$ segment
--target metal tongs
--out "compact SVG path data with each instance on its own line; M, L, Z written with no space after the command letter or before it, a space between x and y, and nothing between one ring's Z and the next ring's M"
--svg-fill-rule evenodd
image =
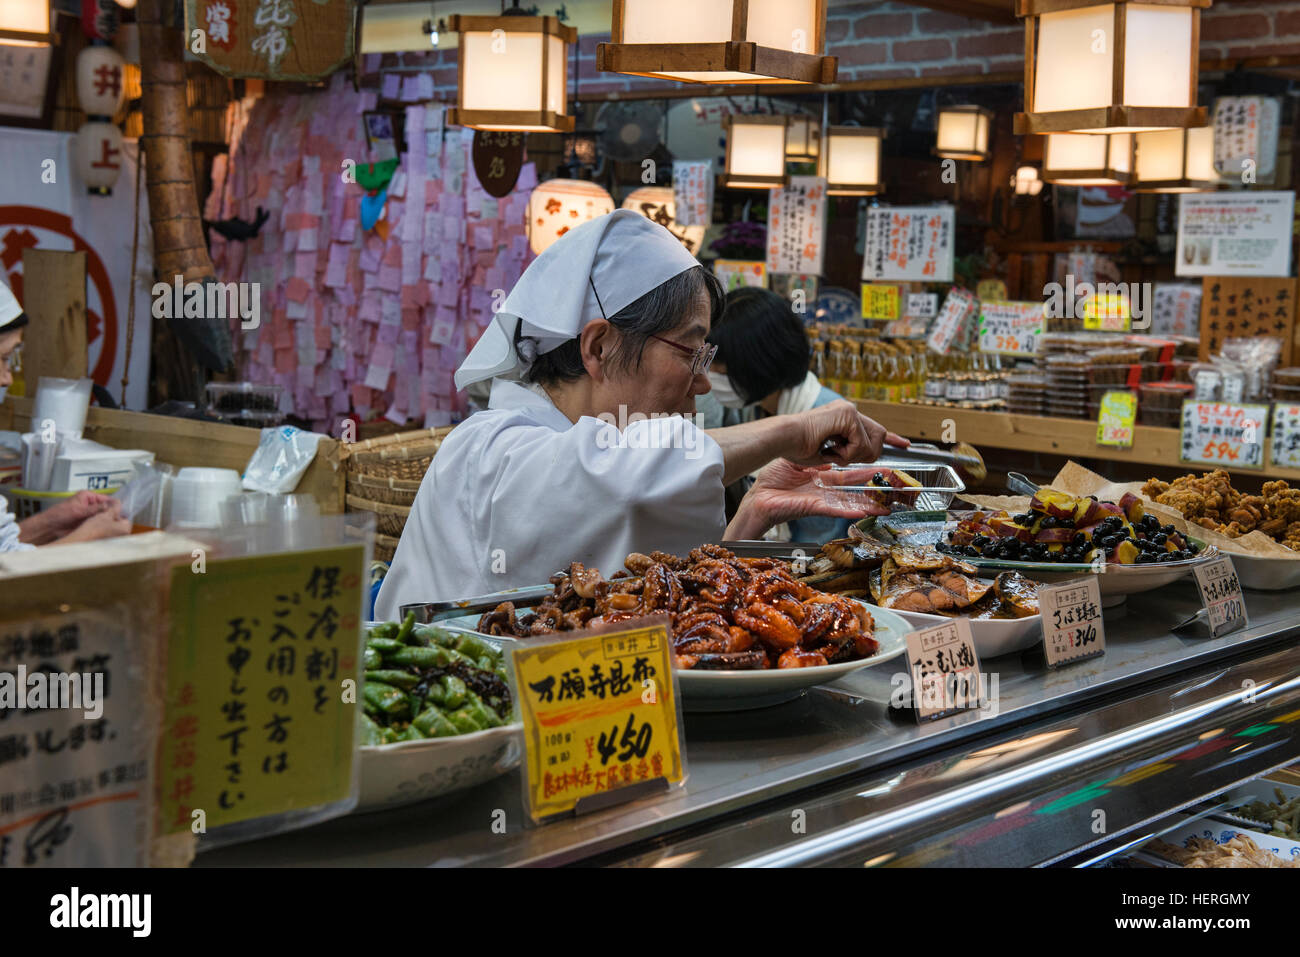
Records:
M1013 492L1026 495L1033 496L1039 491L1041 487L1034 483L1021 473L1015 472L1008 472L1006 483L1008 489Z
M421 624L490 612L503 602L512 602L516 608L533 606L539 604L554 593L554 587L550 584L516 588L466 599L400 605L400 618L404 619L410 613L414 613L416 623Z
M982 458L976 449L967 443L957 443L951 451L946 451L931 445L915 445L905 448L889 445L884 446L881 457L871 464L887 467L896 465L903 466L914 463L925 463L945 465L962 468L978 482L987 476L987 470ZM829 456L846 443L841 437L827 439L821 447L822 456Z

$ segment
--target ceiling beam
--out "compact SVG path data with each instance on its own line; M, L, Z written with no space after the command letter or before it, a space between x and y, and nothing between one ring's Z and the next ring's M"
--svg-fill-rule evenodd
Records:
M976 20L982 20L1002 24L1013 24L1018 21L1014 14L1014 0L901 0L904 4L921 7L962 16Z

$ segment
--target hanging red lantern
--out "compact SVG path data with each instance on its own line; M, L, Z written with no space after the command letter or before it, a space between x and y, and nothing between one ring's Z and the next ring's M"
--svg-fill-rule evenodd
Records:
M114 117L121 107L125 97L124 82L124 59L112 46L92 45L84 48L78 54L76 65L76 85L78 102L82 110L89 116Z
M123 138L120 129L110 122L92 121L86 123L78 130L73 146L74 159L79 175L92 194L108 195L116 181L123 161Z
M82 0L82 10L81 21L83 33L91 40L111 41L118 27L118 5L112 0Z

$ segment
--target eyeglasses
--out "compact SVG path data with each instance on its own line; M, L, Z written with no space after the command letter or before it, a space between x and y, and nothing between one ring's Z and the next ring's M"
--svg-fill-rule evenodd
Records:
M693 350L688 347L651 333L648 337L669 345L675 349L691 358L691 370L693 375L701 375L707 372L716 354L718 347L714 344L706 343L697 349Z
M7 357L3 360L6 364L11 372L17 372L22 370L22 348L21 344L13 349Z

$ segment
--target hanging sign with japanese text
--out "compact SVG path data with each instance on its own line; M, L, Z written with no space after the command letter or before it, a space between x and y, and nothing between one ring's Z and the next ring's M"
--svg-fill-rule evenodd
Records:
M521 172L525 157L524 140L525 134L518 131L503 131L475 130L471 151L471 156L475 174L483 188L490 196L501 198L507 196L513 191Z
M900 287L896 284L884 284L862 283L862 318L872 320L893 320L899 318L900 304Z
M1300 469L1300 405L1285 403L1275 403L1273 408L1270 461L1273 466Z
M927 342L928 348L944 355L961 335L963 328L978 307L978 300L970 292L959 287L953 287L946 297L937 317L931 327Z
M186 48L213 69L229 77L256 77L271 80L311 81L323 78L351 62L354 50L355 0L185 0L186 36L192 39Z
M826 213L826 182L822 177L792 176L787 187L771 190L768 211L767 252L766 265L770 273L806 273L820 275L822 271Z
M1235 193L1185 193L1180 195L1175 273L1180 276L1265 276L1284 277L1289 275L1295 199L1294 191L1251 191Z
M1045 329L1045 312L1043 303L1025 302L981 301L978 323L979 351L1014 356L1032 356L1037 353L1040 341Z
M1277 158L1281 109L1278 97L1250 96L1220 96L1215 100L1212 120L1215 170L1224 177L1246 183L1268 184L1273 182Z
M708 160L687 161L675 160L673 164L673 186L676 210L676 222L682 226L710 226L712 220L714 181L712 162Z
M639 784L627 797L638 797L646 787L676 785L685 779L677 683L673 670L673 655L666 619L649 619L637 626L562 641L529 643L512 651L525 739L525 798L531 818L539 820L579 808L579 804Z
M1137 408L1137 397L1131 390L1108 390L1103 395L1098 414L1097 444L1121 447L1129 447L1133 445Z
M954 212L951 204L929 207L879 207L868 209L862 276L862 281L895 280L937 282L951 282L953 277L954 231Z
M1269 412L1268 405L1252 404L1240 405L1185 400L1182 407L1180 463L1255 469L1263 469L1263 447Z
M1044 652L1049 669L1105 654L1105 635L1099 584L1095 577L1052 585L1042 584L1037 591L1042 622Z
M341 814L354 805L354 738L361 676L359 672L364 553L360 544L309 551L208 561L202 574L184 565L172 571L166 712L162 747L161 828L166 833L190 830L197 811L202 811L207 828L333 804Z
M906 637L908 659L912 677L913 705L918 721L925 721L959 711L978 707L981 694L981 680L979 663L968 619L960 618L949 622L909 633Z
M1154 288L1153 314L1151 324L1151 334L1159 336L1175 335L1197 337L1199 332L1202 289L1200 285L1187 284L1157 283Z
M1216 638L1248 626L1248 619L1240 584L1231 558L1225 555L1210 562L1194 567L1193 571L1207 614L1212 636Z

